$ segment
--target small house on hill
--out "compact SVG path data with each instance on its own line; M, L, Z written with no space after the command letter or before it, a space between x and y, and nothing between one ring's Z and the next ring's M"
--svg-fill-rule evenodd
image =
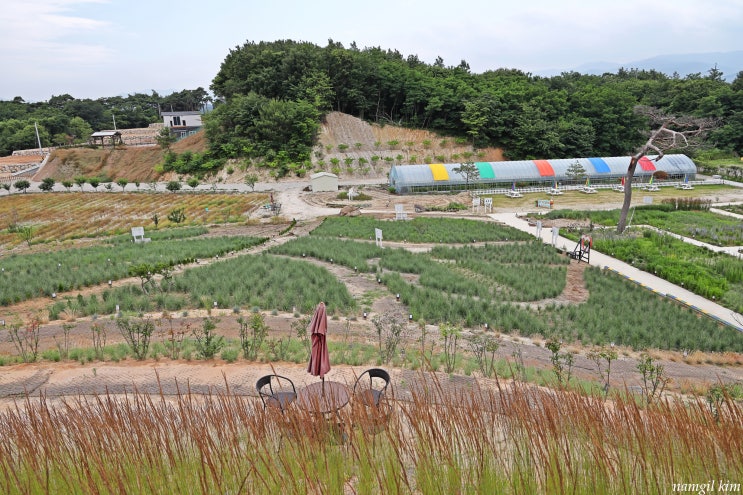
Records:
M326 172L321 172L310 175L311 189L313 192L338 191L338 176L334 174Z

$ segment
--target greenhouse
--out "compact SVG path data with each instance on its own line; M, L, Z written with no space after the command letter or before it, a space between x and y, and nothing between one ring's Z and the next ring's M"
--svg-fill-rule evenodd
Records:
M593 185L617 185L625 175L630 161L630 156L601 158L597 157L560 159L487 162L475 162L476 172L468 178L457 170L461 163L445 164L395 165L390 169L389 184L397 193L404 194L408 193L468 189L492 189L518 187L548 187L579 184L587 180ZM682 154L666 155L656 161L656 156L643 157L638 164L633 177L635 182L647 182L653 177L659 181L666 180L671 181L694 180L697 172L696 166L690 158Z

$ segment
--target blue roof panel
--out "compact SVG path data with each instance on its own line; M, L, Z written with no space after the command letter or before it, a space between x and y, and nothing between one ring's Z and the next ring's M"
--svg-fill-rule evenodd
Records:
M606 162L602 158L596 157L588 158L589 162L593 165L597 173L610 173L610 169Z

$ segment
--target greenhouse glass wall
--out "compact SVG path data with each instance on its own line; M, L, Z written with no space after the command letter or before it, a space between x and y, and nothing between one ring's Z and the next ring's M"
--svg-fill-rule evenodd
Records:
M520 187L547 187L577 184L589 180L592 185L607 184L618 184L625 175L631 158L626 157L605 157L489 162L475 162L477 173L468 181L464 175L456 171L461 164L457 163L449 164L399 165L392 166L389 176L390 187L400 194L421 192L458 190L468 188L482 189ZM697 169L693 161L685 155L677 154L664 156L656 161L656 156L643 157L639 162L634 174L633 182L648 182L654 175L656 180L695 180ZM567 173L571 166L575 169L582 168L584 172L581 179Z

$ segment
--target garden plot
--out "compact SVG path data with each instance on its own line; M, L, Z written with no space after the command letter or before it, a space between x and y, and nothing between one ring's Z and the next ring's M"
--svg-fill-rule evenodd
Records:
M15 194L4 197L0 205L0 247L13 248L24 242L17 234L17 227L28 225L33 227L32 244L53 242L90 237L128 233L131 226L144 226L147 231L175 225L167 218L170 211L182 208L186 217L182 225L202 225L244 222L254 210L266 201L267 195L257 193L244 195L230 194L162 194L136 193L86 193L33 194ZM158 219L158 226L153 222L156 215Z

